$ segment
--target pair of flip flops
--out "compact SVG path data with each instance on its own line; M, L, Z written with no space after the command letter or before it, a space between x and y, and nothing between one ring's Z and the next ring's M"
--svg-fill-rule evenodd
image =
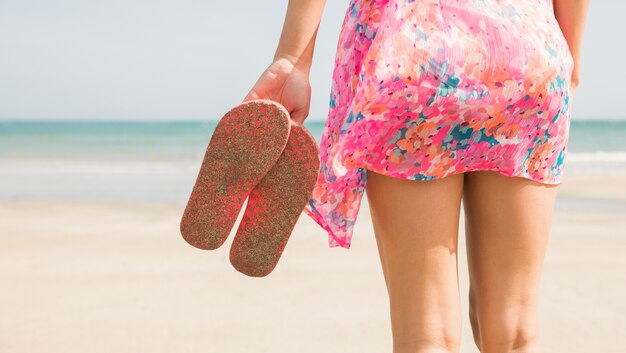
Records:
M316 181L320 166L319 148L314 138L304 126L293 121L287 109L279 103L265 99L256 99L241 103L231 109L221 118L214 131L207 148L201 167L181 221L180 230L185 241L196 248L212 250L219 248L228 237L247 197L248 202L230 249L229 260L237 271L252 277L263 277L272 272L280 258L296 223L310 197Z

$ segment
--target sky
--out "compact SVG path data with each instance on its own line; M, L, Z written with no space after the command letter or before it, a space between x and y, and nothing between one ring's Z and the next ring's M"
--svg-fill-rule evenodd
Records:
M241 102L266 67L271 63L280 35L288 0L200 1L121 0L98 1L74 0L0 0L0 120L24 121L29 120L217 120L231 107ZM622 45L626 32L624 17L626 0L591 0L582 48L581 81L572 104L572 119L601 119L626 117L626 46ZM327 119L333 65L338 35L350 0L327 0L318 34L311 72L312 100L308 119L322 121Z

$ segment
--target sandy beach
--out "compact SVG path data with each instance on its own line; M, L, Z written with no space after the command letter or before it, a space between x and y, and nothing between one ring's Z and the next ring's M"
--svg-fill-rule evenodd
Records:
M351 250L328 248L325 232L303 213L279 264L272 274L264 278L249 278L233 269L227 258L234 231L222 247L213 251L200 251L186 244L179 235L178 224L184 205L179 202L70 201L22 198L0 201L0 352L152 352L392 352L386 293L365 195L356 226ZM545 352L623 352L626 342L622 333L626 325L626 258L622 253L626 246L626 173L600 174L570 174L560 187L542 284L541 301L541 326ZM467 270L462 219L459 237L459 262L461 301L464 312L462 352L479 352L473 345L467 313Z

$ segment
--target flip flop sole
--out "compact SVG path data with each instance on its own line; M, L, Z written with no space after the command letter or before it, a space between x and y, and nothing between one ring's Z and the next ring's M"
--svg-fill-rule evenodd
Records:
M219 248L225 241L230 233L246 198L254 187L267 173L279 158L288 141L291 125L291 119L287 110L281 105L270 100L258 99L241 103L231 109L220 119L208 144L201 167L181 220L180 231L186 242L199 249L212 250Z
M276 266L282 254L294 227L311 195L316 182L320 166L319 150L315 139L305 127L292 121L289 139L285 148L277 162L262 180L251 191L246 209L232 244L229 257L231 263L237 271L252 277L262 277L271 273Z

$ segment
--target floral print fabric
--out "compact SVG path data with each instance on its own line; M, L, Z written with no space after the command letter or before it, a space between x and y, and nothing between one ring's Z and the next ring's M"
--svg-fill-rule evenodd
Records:
M353 229L365 188L368 170L399 178L417 180L439 179L451 174L479 170L493 170L507 176L517 176L548 184L557 184L562 181L570 121L570 79L574 62L566 41L555 18L551 0L351 0L346 12L337 45L328 119L320 143L322 164L313 193L304 211L328 232L329 247L350 248Z

